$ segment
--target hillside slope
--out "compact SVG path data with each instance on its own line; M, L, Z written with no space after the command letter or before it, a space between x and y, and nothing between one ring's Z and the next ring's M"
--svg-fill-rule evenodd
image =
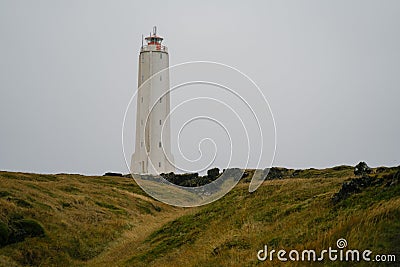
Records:
M349 180L354 178L353 167L342 166L323 170L292 170L280 169L278 176L271 174L272 180L268 180L254 193L248 193L248 179L244 178L231 192L221 199L206 206L194 208L178 208L169 206L149 198L130 178L116 177L92 177L64 174L52 175L0 172L0 266L32 265L37 266L218 266L248 266L259 265L256 253L266 245L271 249L301 250L308 249L320 250L335 246L338 238L346 238L349 248L362 250L369 249L375 254L394 254L400 262L400 185L395 183L393 177L397 170L393 168L381 168L370 175L373 179L366 184L362 180L357 190L349 191ZM345 194L333 202L333 196L342 189ZM275 258L273 263L266 261L262 265L278 265L282 263ZM339 266L344 263L324 261L327 265ZM303 266L306 262L293 262L294 265Z
M58 266L79 265L97 256L102 252L113 245L113 241L121 237L126 231L135 231L142 234L153 230L167 222L182 215L185 211L157 202L146 196L138 186L129 178L113 177L92 177L62 174L58 175L48 175L0 172L0 223L8 225L10 236L12 232L23 233L27 231L17 227L20 220L32 220L44 228L45 235L30 237L29 232L23 241L8 244L0 249L0 265L6 266L19 264L26 265L54 265Z

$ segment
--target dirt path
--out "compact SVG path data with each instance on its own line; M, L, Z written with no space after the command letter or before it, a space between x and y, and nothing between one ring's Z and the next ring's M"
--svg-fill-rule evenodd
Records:
M133 256L139 253L143 248L142 243L146 238L150 234L165 224L181 216L190 212L190 209L168 209L168 210L160 213L156 216L148 215L142 217L143 221L137 224L131 229L124 232L120 238L109 244L108 248L103 253L83 264L86 266L123 266L125 262Z

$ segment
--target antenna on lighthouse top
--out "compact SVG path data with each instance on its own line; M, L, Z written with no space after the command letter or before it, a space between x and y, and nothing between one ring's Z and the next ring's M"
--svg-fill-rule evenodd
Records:
M156 35L157 27L155 25L153 28L153 35Z

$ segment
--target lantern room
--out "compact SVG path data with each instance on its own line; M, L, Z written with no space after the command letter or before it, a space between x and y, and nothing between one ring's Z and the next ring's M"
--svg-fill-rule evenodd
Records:
M153 28L153 33L150 33L150 36L146 37L145 39L147 43L147 45L161 45L161 43L163 39L162 37L156 35L156 27Z
M149 36L144 38L142 34L142 41L141 52L148 52L152 51L159 52L163 52L167 53L168 51L167 47L166 47L163 45L162 44L163 38L160 36L158 36L156 30L158 29L155 27L153 27L153 32L150 32ZM144 40L146 40L146 44L145 45L143 44Z

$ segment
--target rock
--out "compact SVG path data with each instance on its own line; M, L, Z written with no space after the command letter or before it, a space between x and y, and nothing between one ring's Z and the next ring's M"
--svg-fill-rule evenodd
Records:
M273 168L268 168L264 169L264 174L268 174L267 175L266 179L269 180L278 179L282 179L283 177L283 173L282 169L275 167L271 167Z
M212 179L213 178L217 177L218 175L219 177L219 170L220 172L219 168L214 168L207 171L207 176Z
M121 177L124 175L120 173L108 172L103 175L104 176L114 176Z
M361 162L357 164L354 169L354 174L357 176L365 176L371 173L371 170L368 165L365 162Z
M341 188L338 193L334 194L333 198L332 196L332 200L335 204L349 197L350 195L361 192L363 188L366 188L381 182L381 180L367 176L366 177L356 178L352 179L349 181L343 183Z

